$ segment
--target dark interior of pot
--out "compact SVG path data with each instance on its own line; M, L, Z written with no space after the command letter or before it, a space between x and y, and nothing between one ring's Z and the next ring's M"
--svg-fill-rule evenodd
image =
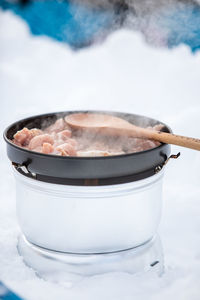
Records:
M64 184L91 185L110 184L114 184L139 180L151 176L155 174L158 166L161 170L170 153L170 145L166 144L161 144L155 148L135 153L131 153L123 155L96 157L66 157L55 155L49 155L24 149L13 144L10 140L16 132L24 127L29 129L36 128L42 129L54 123L57 119L73 113L83 112L97 113L114 115L141 127L154 126L157 124L163 124L163 131L167 132L171 132L170 128L166 125L156 120L143 116L125 113L101 111L69 111L65 112L52 113L35 116L16 122L7 128L4 133L4 137L7 143L7 150L8 156L11 161L20 171L23 175L33 177L32 174L34 174L34 179L55 183ZM28 171L25 175L21 168L25 166Z

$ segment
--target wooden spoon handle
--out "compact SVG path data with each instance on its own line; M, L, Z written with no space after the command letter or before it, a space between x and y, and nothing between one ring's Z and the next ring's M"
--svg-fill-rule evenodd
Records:
M150 138L164 143L171 144L172 144L189 148L200 151L200 139L193 138L189 137L181 136L173 134L171 134L159 131L153 131L150 133L148 133L148 138Z
M133 128L132 124L130 128L130 126L126 126L126 128L107 127L97 128L95 129L100 133L106 134L107 135L111 135L126 136L140 138L146 138L150 139L169 144L172 144L200 151L200 139L193 138L167 133L161 131L157 131L149 129L143 128L139 128L135 126Z

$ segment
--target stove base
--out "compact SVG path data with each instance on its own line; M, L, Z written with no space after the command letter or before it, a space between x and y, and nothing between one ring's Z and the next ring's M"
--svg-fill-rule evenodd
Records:
M38 276L49 281L66 283L68 285L80 280L84 277L113 272L123 272L131 274L135 274L143 272L154 272L160 277L164 271L164 263L162 247L160 239L157 235L150 241L141 246L134 248L113 253L99 254L72 254L48 250L34 245L27 241L23 235L21 235L18 240L18 252L23 258L25 264L35 270Z

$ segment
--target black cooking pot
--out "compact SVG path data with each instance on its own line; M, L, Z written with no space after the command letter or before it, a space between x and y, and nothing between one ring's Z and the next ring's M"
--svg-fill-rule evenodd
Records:
M63 117L69 114L88 111L68 111L66 112L52 113L39 115L24 119L14 123L7 128L4 133L4 138L7 143L7 153L9 158L18 171L22 173L26 176L35 178L35 179L47 182L63 184L80 185L99 185L116 184L135 181L149 177L161 170L170 153L170 145L166 144L161 144L154 148L140 152L121 155L102 157L70 157L39 153L19 147L11 142L13 135L24 127L30 128L41 128L44 123L48 126L55 122L59 118ZM103 113L117 116L126 120L136 125L140 126L145 123L145 126L153 126L160 123L164 125L162 131L167 132L171 132L170 128L161 122L144 116L125 113L101 111L89 111L91 113Z

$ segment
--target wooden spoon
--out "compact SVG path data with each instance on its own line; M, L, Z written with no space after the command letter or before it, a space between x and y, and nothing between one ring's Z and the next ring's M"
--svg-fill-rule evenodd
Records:
M88 113L78 113L76 114L71 114L66 116L65 120L72 128L77 129L84 129L96 131L103 134L109 135L126 136L140 138L146 138L150 139L169 144L172 144L189 148L197 150L200 150L200 140L195 138L186 137L154 130L152 129L144 128L136 126L121 118L109 115Z

